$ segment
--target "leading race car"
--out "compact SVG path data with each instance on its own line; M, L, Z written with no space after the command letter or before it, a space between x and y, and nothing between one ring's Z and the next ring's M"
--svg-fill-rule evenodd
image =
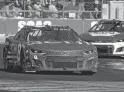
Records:
M26 26L20 30L15 36L11 36L7 38L6 37L5 46L3 50L3 54L4 66L5 70L16 70L26 72L46 71L81 71L79 72L86 71L91 71L89 72L94 73L97 71L98 59L97 51L96 47L87 42L82 41L79 36L74 30L67 26L48 26L38 27L30 26Z
M81 35L81 38L89 42L90 42L97 47L98 52L99 56L118 56L123 57L124 55L124 21L116 20L101 20L98 24L94 25L88 32L89 33L85 33Z

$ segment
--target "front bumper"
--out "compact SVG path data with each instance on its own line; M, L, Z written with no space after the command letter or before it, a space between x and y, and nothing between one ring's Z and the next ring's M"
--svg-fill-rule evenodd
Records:
M124 47L124 42L117 42L113 43L108 42L104 43L92 43L93 45L97 47L98 55L101 56L124 56L124 51L122 51L118 52L117 50L122 47Z
M98 57L97 54L94 54L86 56L45 56L41 54L32 53L31 55L30 53L30 57L29 59L31 60L28 60L32 63L30 64L32 65L28 66L27 71L88 71L97 72ZM36 56L39 58L35 58L35 59L32 57Z

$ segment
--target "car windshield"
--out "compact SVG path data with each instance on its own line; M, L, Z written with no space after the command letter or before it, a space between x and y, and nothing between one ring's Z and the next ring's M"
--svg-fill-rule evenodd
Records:
M69 29L65 28L53 28L51 29L42 29L44 30L40 29L33 29L30 33L29 31L28 35L27 39L28 37L28 41L81 41L81 40L77 33L75 33L72 29L68 28Z
M122 27L120 23L121 22L111 22L113 21L107 22L102 22L104 21L100 22L94 26L88 31L91 32L102 32L113 31L117 32L118 31L122 32L120 31L123 31L119 29Z

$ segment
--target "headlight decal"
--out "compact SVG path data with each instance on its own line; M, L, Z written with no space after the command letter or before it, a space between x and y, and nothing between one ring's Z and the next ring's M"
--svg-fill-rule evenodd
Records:
M121 47L117 49L116 52L123 52L124 51L124 47Z

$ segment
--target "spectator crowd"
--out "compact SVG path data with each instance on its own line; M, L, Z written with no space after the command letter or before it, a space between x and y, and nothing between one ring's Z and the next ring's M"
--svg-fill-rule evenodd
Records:
M43 5L41 2L41 0L13 0L7 1L9 0L3 0L5 1L5 5L2 7L1 8L1 16L9 18L19 18L17 17L21 18L25 17L26 18L41 18L50 17L54 18L52 17L57 18L58 16L58 11L62 9L63 6L58 4L61 4L58 2L53 1L49 3L49 0L47 4Z
M1 0L0 3L1 12L0 12L2 17L13 18L76 18L80 19L87 18L101 18L101 7L104 0Z

